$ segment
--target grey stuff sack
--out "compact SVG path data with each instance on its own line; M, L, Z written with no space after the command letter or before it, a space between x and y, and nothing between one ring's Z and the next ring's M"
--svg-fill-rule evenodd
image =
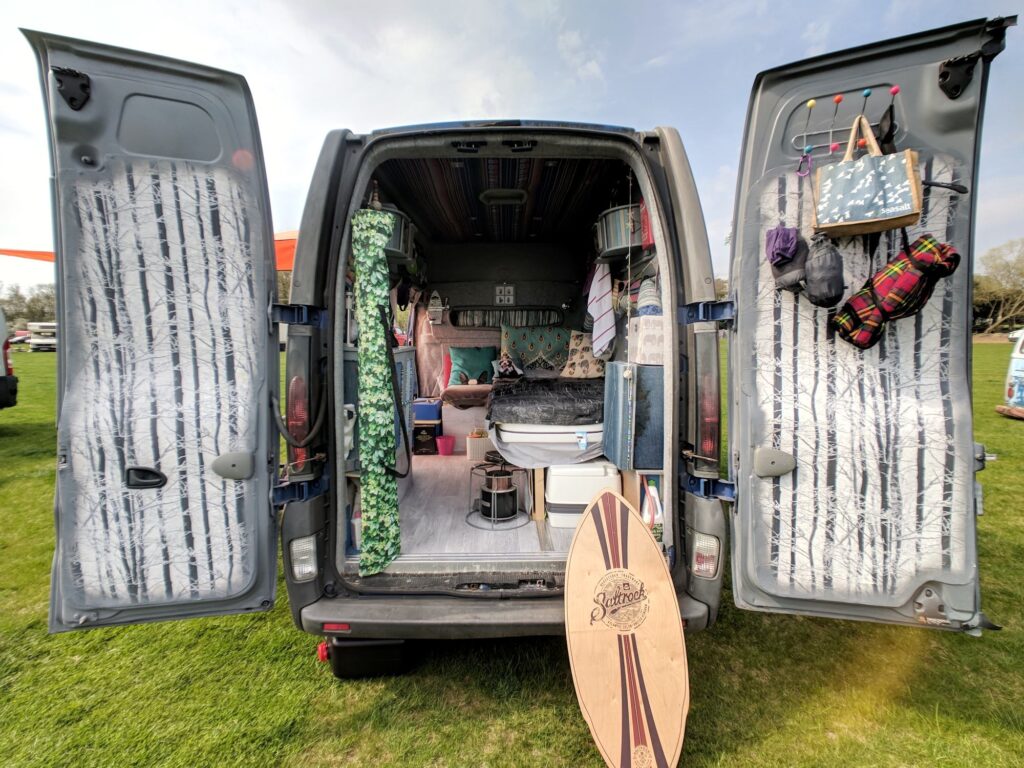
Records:
M776 289L799 292L803 289L805 276L805 264L808 252L808 247L804 239L798 236L796 243L796 250L794 256L788 261L772 264L771 267Z
M831 307L836 305L843 297L845 291L842 256L828 235L818 234L813 237L811 241L805 267L805 294L812 303L820 307Z

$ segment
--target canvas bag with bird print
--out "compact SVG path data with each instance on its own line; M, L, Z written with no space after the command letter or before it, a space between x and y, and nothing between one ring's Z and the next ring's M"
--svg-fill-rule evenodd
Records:
M920 217L922 200L917 151L909 149L887 155L883 154L866 117L862 113L854 120L845 154L840 162L817 168L815 185L815 230L834 238L879 232L914 225ZM862 133L869 152L858 159L853 158L858 138Z

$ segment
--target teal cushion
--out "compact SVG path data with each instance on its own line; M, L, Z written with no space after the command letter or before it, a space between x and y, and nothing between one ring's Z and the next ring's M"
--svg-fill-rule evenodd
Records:
M462 383L459 376L460 372L465 374L468 380L477 379L478 383L490 383L493 378L492 361L498 357L496 347L450 347L449 351L452 362L451 374L447 386L454 386Z

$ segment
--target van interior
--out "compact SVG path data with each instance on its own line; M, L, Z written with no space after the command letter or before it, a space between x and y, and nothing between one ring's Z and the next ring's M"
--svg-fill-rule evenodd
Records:
M386 153L366 171L354 209L371 207L395 213L395 226L387 248L394 337L393 358L410 445L409 457L396 427L397 467L411 469L398 483L401 553L376 577L378 585L391 576L459 574L459 589L489 588L482 574L517 574L551 586L559 584L577 520L598 490L609 486L635 505L660 541L671 542L672 491L663 480L672 413L663 396L672 365L673 325L662 227L650 180L639 160L619 148L522 140L494 142L452 142L450 149ZM344 528L338 535L338 571L357 582L363 530L358 439L345 443L346 428L338 430L339 471L346 476ZM359 408L357 384L359 340L353 284L359 279L350 259L336 286L346 296L340 338L343 364L339 417L355 426Z

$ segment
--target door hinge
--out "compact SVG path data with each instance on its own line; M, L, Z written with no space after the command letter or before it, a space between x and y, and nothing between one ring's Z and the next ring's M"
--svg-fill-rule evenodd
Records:
M273 322L291 325L298 325L325 328L327 323L328 314L325 309L309 305L289 304L272 304L271 309L271 318Z
M718 499L726 501L735 501L735 483L717 478L698 477L683 473L681 484L686 492L698 497L712 499Z
M58 91L70 108L75 111L81 110L89 100L91 93L91 81L87 74L70 68L60 67L51 67Z
M287 483L273 488L272 499L273 506L277 507L294 502L303 502L327 492L329 485L327 476L322 475L312 480Z
M685 325L703 322L728 323L735 318L735 303L731 300L696 302L685 305L679 311L679 323Z
M990 20L985 31L989 36L978 51L945 60L940 66L938 77L939 87L949 99L954 100L960 97L973 78L976 66L980 61L989 62L1005 48L1006 27L1016 26L1016 16L1001 18Z

